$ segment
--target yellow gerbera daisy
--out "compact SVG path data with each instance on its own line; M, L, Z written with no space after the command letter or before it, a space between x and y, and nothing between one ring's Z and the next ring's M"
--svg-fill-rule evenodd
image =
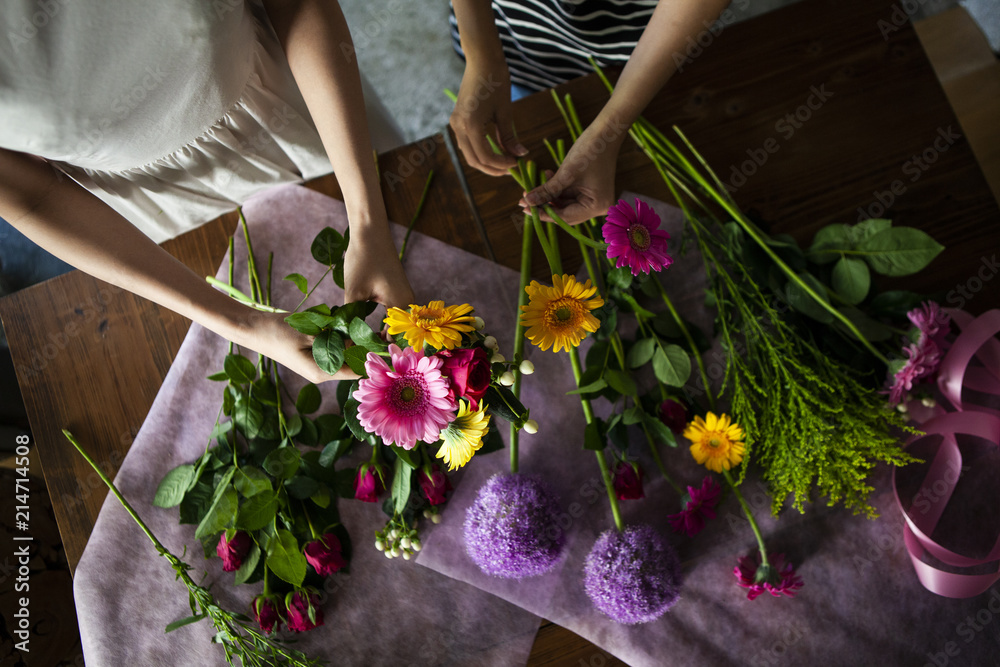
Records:
M395 307L389 309L384 320L390 335L404 334L409 346L421 351L426 343L437 349L451 349L460 344L462 333L474 331L474 317L470 314L473 310L472 305L445 306L443 301L431 301L427 306L409 305L409 312Z
M697 463L705 465L709 470L717 472L730 469L742 461L745 451L742 439L744 435L740 425L731 422L728 415L722 414L717 417L713 412L708 412L705 419L697 416L686 428L682 435L693 443L690 448L691 453Z
M553 275L553 286L549 287L533 281L525 289L530 299L530 303L522 307L521 322L527 329L525 336L544 351L553 346L553 352L575 348L588 333L597 331L601 322L589 312L604 305L603 298L596 296L597 288L591 285L590 280L580 283L571 275Z
M460 399L458 412L455 420L441 431L442 444L435 457L443 459L450 472L465 465L482 446L483 437L488 433L490 416L485 413L487 407L484 402L478 411L471 411L469 403Z

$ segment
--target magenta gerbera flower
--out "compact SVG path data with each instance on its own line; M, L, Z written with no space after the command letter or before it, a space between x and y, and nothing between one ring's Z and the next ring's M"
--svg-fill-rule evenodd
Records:
M659 271L670 266L674 260L667 254L669 234L665 231L659 229L661 219L649 205L636 198L636 207L634 211L623 199L609 209L602 230L604 239L609 245L607 252L609 259L617 258L617 268L628 266L634 275Z
M680 513L669 515L668 520L673 530L692 538L703 529L705 524L705 519L713 519L716 515L714 509L718 502L722 487L710 476L706 476L700 487L696 488L691 486L687 487L689 499Z
M904 353L908 358L905 363L892 376L889 391L890 403L895 406L903 401L916 382L934 375L940 365L941 357L938 347L928 338L921 338L920 343L912 344L904 348Z
M775 597L785 596L793 597L804 584L802 578L797 575L791 563L786 563L784 554L771 554L769 558L770 563L767 568L762 568L760 554L758 550L753 557L745 556L739 557L738 562L733 571L741 587L748 589L747 598L752 601L766 591Z
M907 316L911 323L920 331L921 339L929 339L940 350L944 350L946 346L945 338L950 331L950 316L942 310L937 303L929 301L923 303L918 307L908 312Z
M441 374L442 360L435 356L424 356L423 352L408 348L402 351L397 345L389 345L392 368L377 354L368 353L365 364L368 379L361 379L353 397L359 401L358 418L364 430L379 436L388 444L395 444L406 449L413 449L418 439L431 444L440 439L440 430L455 419L456 404L450 395L450 382Z

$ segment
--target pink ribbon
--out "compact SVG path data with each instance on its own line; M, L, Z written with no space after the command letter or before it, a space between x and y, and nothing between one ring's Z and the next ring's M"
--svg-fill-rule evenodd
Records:
M942 437L927 473L914 499L925 495L937 499L921 513L915 512L913 506L905 508L900 500L895 469L893 473L894 494L905 518L904 541L919 580L930 591L946 597L967 598L982 594L1000 579L1000 563L997 571L984 574L963 574L946 572L923 561L926 553L949 565L960 567L980 566L1000 560L1000 534L987 557L974 558L953 552L934 541L931 537L959 481L962 462L962 456L956 440L958 433L980 437L1000 446L1000 411L989 406L962 404L962 388L1000 396L1000 342L993 337L1000 331L1000 310L992 310L976 319L963 311L948 309L948 313L962 331L949 350L939 369L938 388L957 411L935 415L920 425L926 434L909 439L908 448L923 439ZM983 367L969 368L972 358L978 358Z

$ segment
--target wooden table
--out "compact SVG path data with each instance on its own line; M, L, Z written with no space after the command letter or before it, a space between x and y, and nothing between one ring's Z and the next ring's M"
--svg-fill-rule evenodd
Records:
M689 49L690 59L645 113L663 130L677 123L735 192L739 205L778 232L787 232L806 243L824 223L857 221L861 217L891 217L896 223L925 229L947 248L927 272L896 283L917 291L940 292L947 302L977 313L1000 305L1000 288L983 284L997 272L992 254L1000 245L1000 213L911 25L895 25L890 0L809 0L700 38L703 46ZM0 299L0 310L42 467L70 565L76 568L107 491L64 440L59 429L72 429L109 473L116 472L144 418L187 330L188 320L76 271ZM418 226L419 230L516 269L520 246L513 220L520 191L512 179L484 177L461 160L457 173L443 135L437 135L379 156L383 190L390 218L406 222L414 210L428 170L435 169L435 183ZM214 274L236 221L232 213L163 245L200 275ZM534 95L514 105L518 135L543 166L551 166L541 139L569 138L548 93ZM543 623L530 664L613 664L608 655L560 627ZM627 141L618 159L618 187L669 200L664 185L635 146ZM607 97L603 87L592 75L559 87L559 93L571 93L584 124L594 117ZM306 185L339 198L336 180L328 175ZM546 274L538 251L535 275Z

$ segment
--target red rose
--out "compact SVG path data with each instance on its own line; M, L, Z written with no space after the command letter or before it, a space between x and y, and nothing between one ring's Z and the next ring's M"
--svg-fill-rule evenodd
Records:
M278 607L278 602L270 597L261 595L257 597L252 601L251 606L252 615L258 624L262 632L267 635L271 634L280 624L280 615Z
M645 498L642 484L643 472L641 467L637 463L621 462L616 466L614 473L614 487L618 500L628 500Z
M346 562L341 553L341 545L336 535L331 533L326 533L319 539L308 543L304 548L304 554L307 561L319 575L325 576L336 572L345 566Z
M324 624L323 612L319 605L319 596L313 593L308 594L304 591L297 591L286 596L287 616L287 625L289 630L296 632L308 631Z
M365 464L358 468L357 474L355 480L355 498L367 502L377 502L379 494L385 490L381 475L378 474L376 466Z
M667 399L660 405L659 415L661 422L676 434L680 435L684 431L688 421L688 416L687 409L684 404L671 399Z
M476 347L469 349L442 350L436 354L443 362L441 373L451 380L451 397L457 402L458 398L464 398L468 399L473 410L479 410L479 402L485 394L491 383L492 378L488 354L483 347Z
M442 504L446 501L446 493L453 488L449 478L436 463L432 463L429 475L425 470L421 470L418 478L421 490L431 506Z
M223 560L223 570L230 573L239 569L251 546L252 540L248 533L241 531L237 531L231 540L227 540L225 531L221 536L216 549L217 555Z

